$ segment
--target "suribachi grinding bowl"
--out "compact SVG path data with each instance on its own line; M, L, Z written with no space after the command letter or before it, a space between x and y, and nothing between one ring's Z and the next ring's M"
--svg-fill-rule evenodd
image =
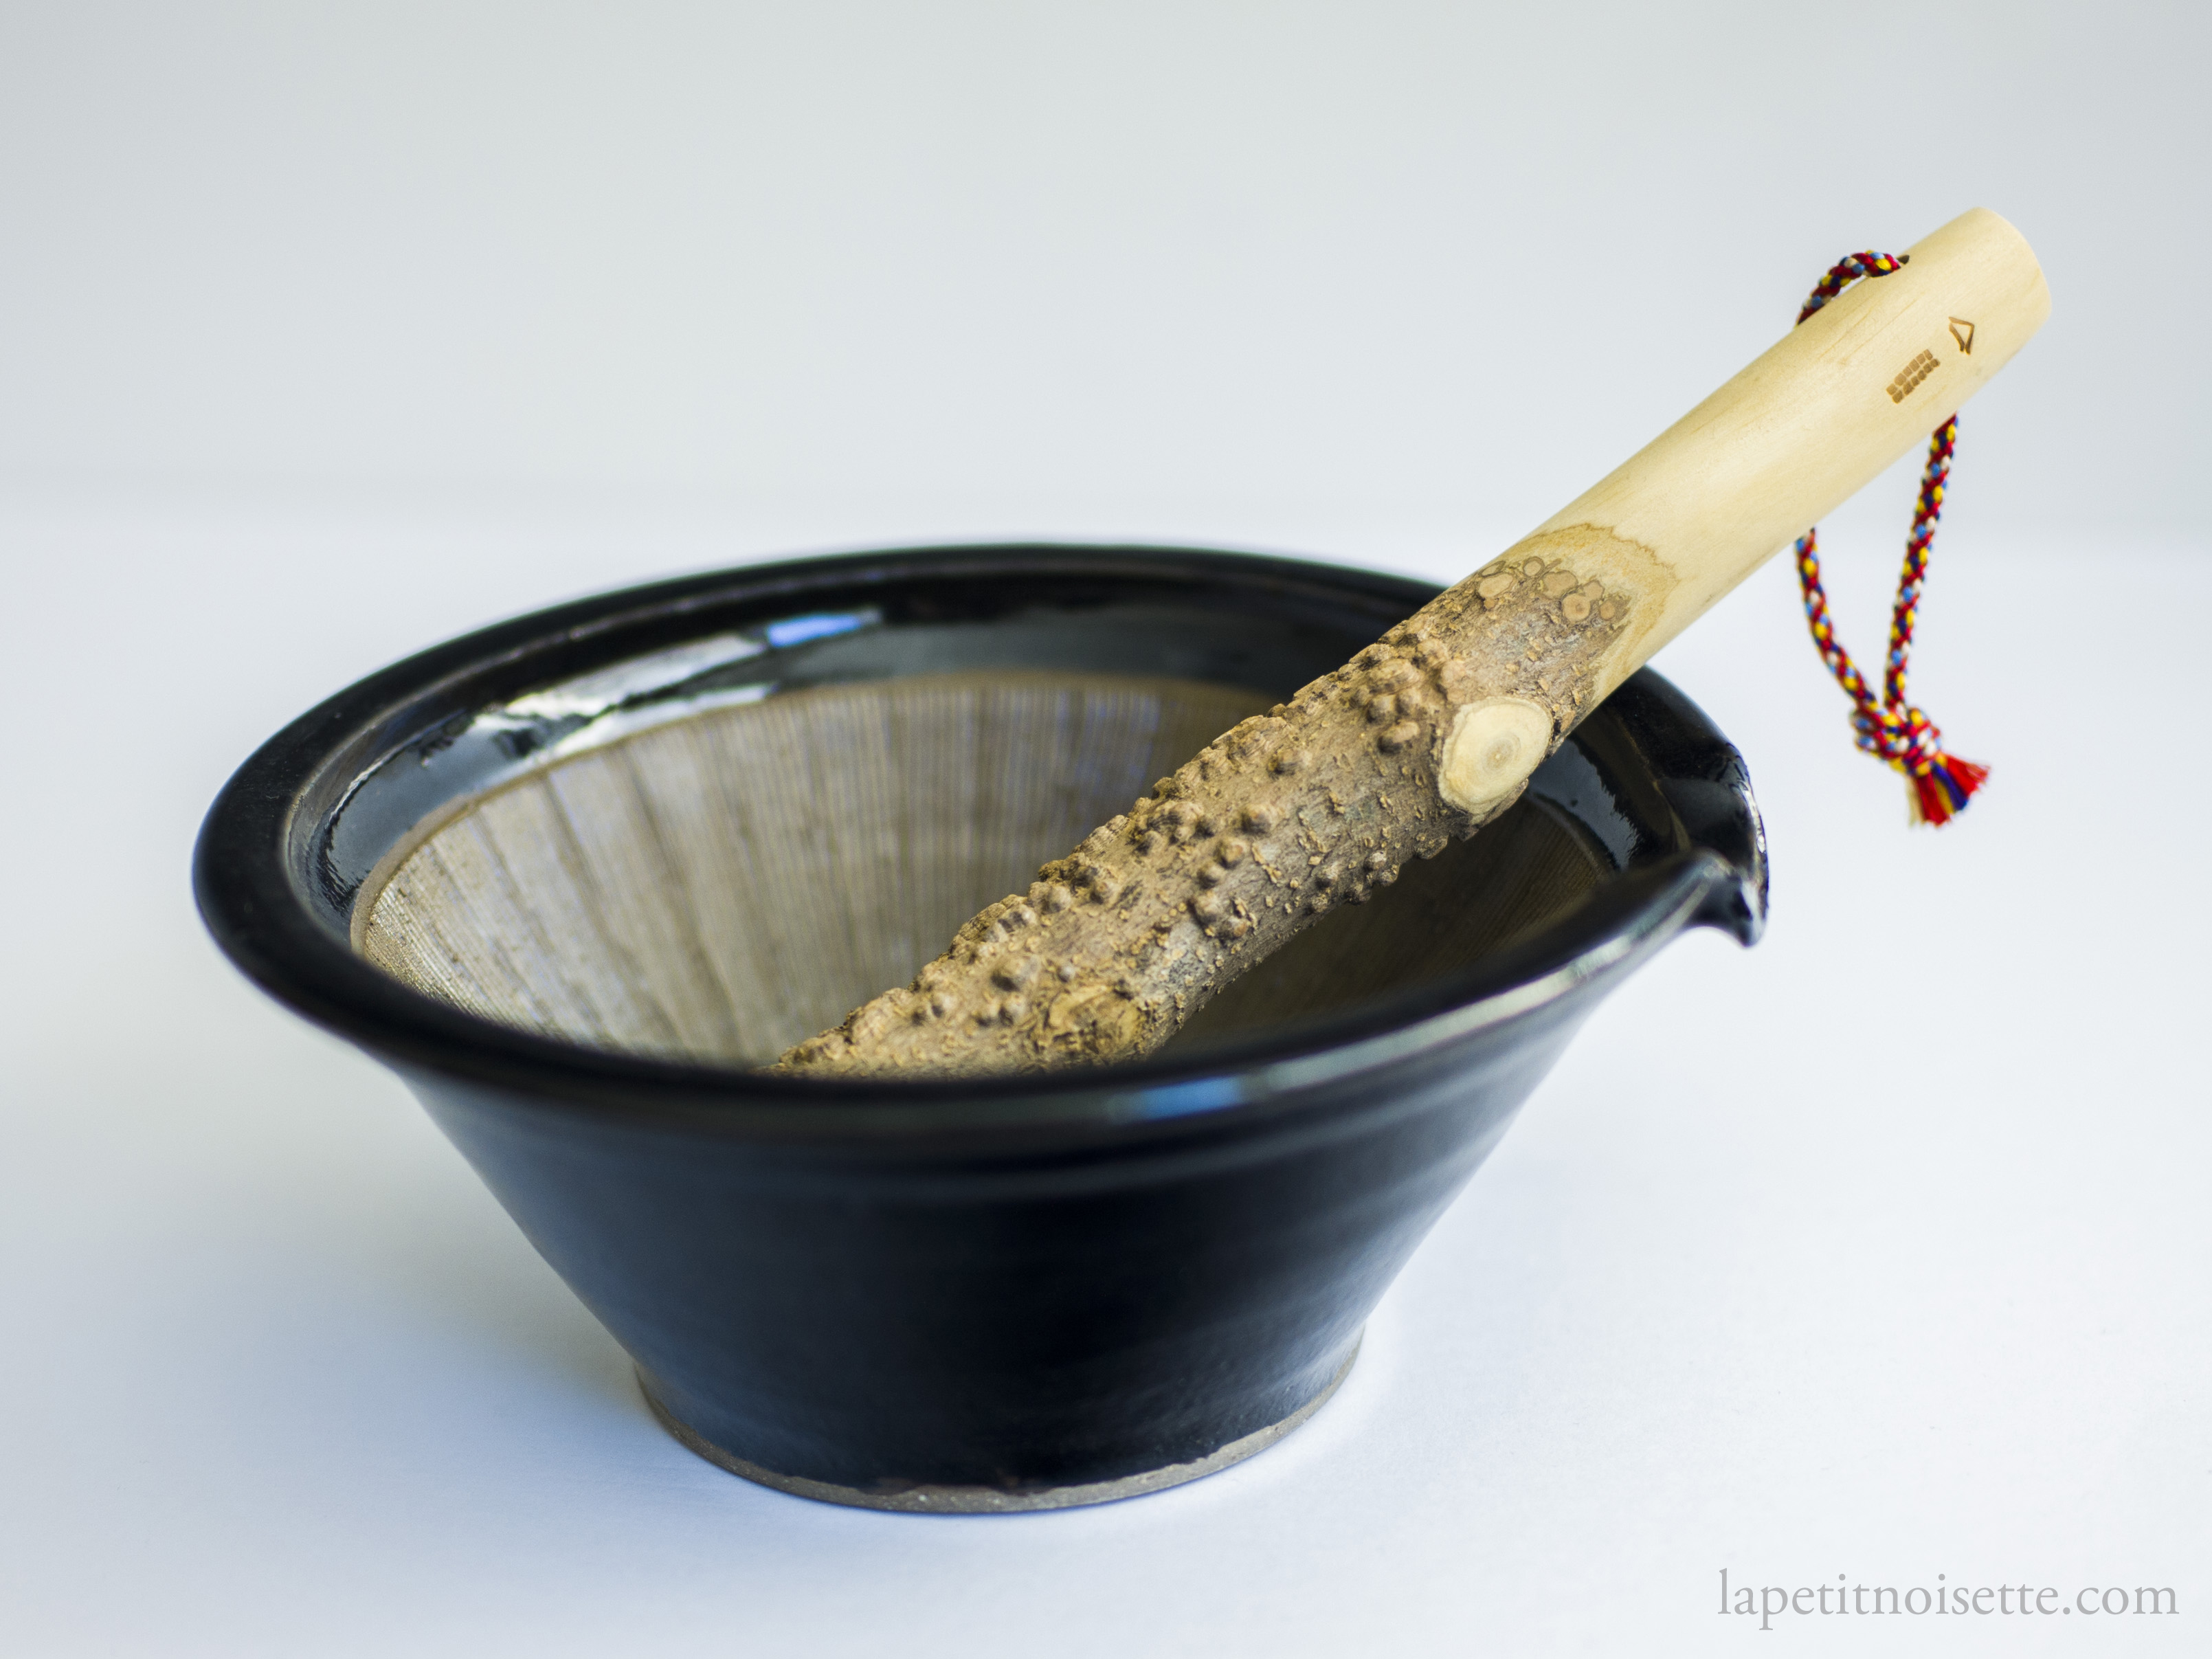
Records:
M1764 839L1741 758L1684 696L1646 670L1589 717L1504 819L1313 928L1231 987L1146 1062L969 1081L825 1081L750 1070L920 968L974 911L1010 892L1224 729L1337 665L1434 594L1426 584L1322 565L1188 550L1012 546L815 559L673 580L550 609L439 647L359 683L283 730L231 779L204 825L194 867L201 911L223 950L258 985L398 1071L546 1259L635 1358L651 1405L684 1444L749 1479L830 1501L918 1511L1062 1508L1173 1486L1250 1455L1316 1410L1350 1368L1366 1315L1600 998L1683 927L1710 924L1752 943L1765 915Z

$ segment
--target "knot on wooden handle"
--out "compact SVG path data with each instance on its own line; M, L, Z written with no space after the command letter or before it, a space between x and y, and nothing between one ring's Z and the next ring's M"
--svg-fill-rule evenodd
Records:
M1941 826L1961 811L1989 776L1988 768L1945 752L1939 727L1906 696L1907 664L1929 555L1943 502L1958 430L1955 413L1933 433L1906 546L1892 620L1881 696L1878 701L1832 626L1817 548L1817 528L1810 530L1795 544L1794 551L1808 627L1824 662L1854 704L1851 720L1858 747L1881 758L1906 776L1911 822ZM1909 258L1866 251L1849 255L1830 268L1802 307L1796 320L1801 325L1857 279L1882 277L1901 270ZM1972 352L1972 324L1954 319L1953 341L1962 352Z

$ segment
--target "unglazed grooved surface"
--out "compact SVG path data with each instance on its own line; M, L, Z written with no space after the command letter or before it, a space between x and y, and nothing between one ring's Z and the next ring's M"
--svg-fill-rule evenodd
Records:
M1263 693L1186 681L1005 673L901 679L794 692L662 726L569 758L484 797L423 839L378 889L362 893L361 951L398 980L485 1018L594 1047L732 1065L763 1065L883 985L908 981L979 908L1027 884L1038 865L1147 791L1154 779L1268 702ZM1261 966L1191 1023L1196 1040L1316 1014L1449 972L1553 915L1596 884L1599 868L1571 833L1539 810L1518 807L1478 840L1412 869L1386 902L1336 918Z
M999 675L912 679L801 691L706 714L577 756L493 794L427 839L373 895L360 944L369 961L411 985L489 1018L599 1047L749 1065L836 1019L867 991L908 978L974 911L1147 787L1152 779L1267 699L1255 692L1191 683Z

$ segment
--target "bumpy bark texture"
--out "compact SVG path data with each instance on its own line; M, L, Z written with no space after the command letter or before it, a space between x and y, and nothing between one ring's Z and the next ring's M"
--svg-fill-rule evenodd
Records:
M1437 781L1457 710L1498 696L1522 698L1551 713L1553 747L1594 702L1595 667L1627 625L1630 599L1527 544L1461 583L1288 702L1224 733L1124 814L1096 829L1070 855L1045 865L1026 894L1013 894L974 917L909 986L874 998L836 1028L793 1047L773 1069L812 1075L985 1073L1133 1059L1158 1048L1222 986L1337 905L1362 902L1406 862L1468 836L1517 799L1521 786L1469 814L1445 803Z

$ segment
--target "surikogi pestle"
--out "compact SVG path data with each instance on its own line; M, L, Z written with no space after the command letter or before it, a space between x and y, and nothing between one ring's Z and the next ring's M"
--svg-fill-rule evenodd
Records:
M1429 856L1498 816L1579 719L1753 569L1920 441L2008 362L2048 315L2049 293L2027 242L1997 215L1976 209L1910 248L1903 270L1853 288L1811 317L1640 452L1526 538L1289 701L1224 732L1133 806L1040 871L1034 884L980 913L908 987L887 992L781 1056L777 1070L807 1074L987 1073L1133 1058L1159 1047L1222 986L1336 905L1359 902L1411 858Z

